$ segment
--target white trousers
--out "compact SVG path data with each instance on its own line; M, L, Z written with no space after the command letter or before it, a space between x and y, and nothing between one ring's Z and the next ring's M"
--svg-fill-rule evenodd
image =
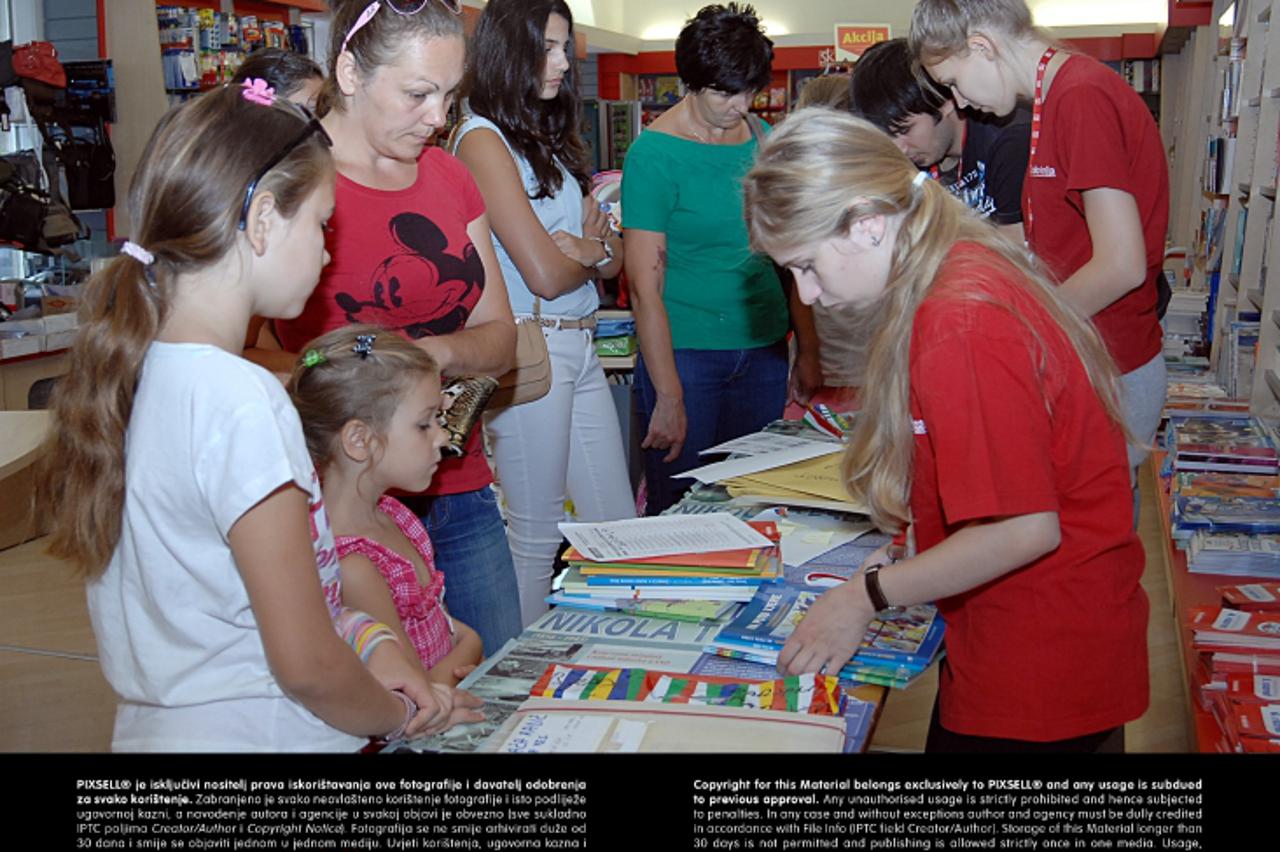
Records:
M518 581L523 622L526 626L546 611L553 563L562 537L557 524L565 519L565 498L572 500L575 517L582 522L595 522L635 517L635 501L631 489L619 422L609 385L595 352L591 333L583 329L543 329L551 362L551 389L544 398L485 416L485 428L493 454L497 476L507 509L508 538Z

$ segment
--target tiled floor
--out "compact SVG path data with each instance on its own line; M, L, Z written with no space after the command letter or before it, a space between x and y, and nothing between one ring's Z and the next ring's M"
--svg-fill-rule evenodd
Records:
M0 697L0 751L103 751L109 747L115 699L95 660L95 645L89 625L82 582L63 564L44 555L41 541L35 541L0 552ZM1149 642L1151 665L1151 710L1127 728L1127 747L1133 752L1173 752L1186 750L1186 701L1170 610L1159 521L1149 472L1144 469L1144 497L1141 534L1149 557L1143 583L1150 598L1152 615ZM879 751L919 751L923 744L937 676L931 672L910 689L891 694L870 747Z

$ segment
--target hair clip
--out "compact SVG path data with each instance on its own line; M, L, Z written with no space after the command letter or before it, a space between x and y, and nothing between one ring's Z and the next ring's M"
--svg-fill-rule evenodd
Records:
M928 173L923 170L919 170L913 178L912 183L913 189L919 189L924 183L924 181L928 179Z
M122 254L125 254L135 259L145 267L153 264L155 260L154 255L139 245L131 241L126 241L122 246L120 250Z
M260 78L249 78L242 83L242 97L249 102L265 106L272 106L275 99L275 89L269 86L265 80Z
M374 347L375 335L369 334L365 335L357 335L355 343L352 348L352 352L361 356L362 359L366 359L368 355L372 352Z
M316 349L309 349L304 354L302 358L302 363L305 368L312 368L328 360L323 353Z

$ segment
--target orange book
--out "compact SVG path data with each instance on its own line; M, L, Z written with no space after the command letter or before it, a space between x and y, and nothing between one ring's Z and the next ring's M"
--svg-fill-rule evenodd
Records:
M679 554L603 562L591 560L571 545L564 553L564 561L581 567L622 568L648 568L652 569L697 567L748 572L758 572L763 570L782 536L773 521L747 521L749 525L775 544L770 548L751 548L703 553Z

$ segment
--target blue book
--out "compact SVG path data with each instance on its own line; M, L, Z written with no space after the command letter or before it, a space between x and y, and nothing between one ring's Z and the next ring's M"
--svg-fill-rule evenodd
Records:
M788 583L768 583L761 586L754 597L730 623L720 631L715 641L730 641L737 645L779 651L822 590ZM935 606L924 604L906 608L903 613L888 619L872 621L854 658L856 662L872 663L878 659L895 664L927 666L934 658L942 643L945 625Z

